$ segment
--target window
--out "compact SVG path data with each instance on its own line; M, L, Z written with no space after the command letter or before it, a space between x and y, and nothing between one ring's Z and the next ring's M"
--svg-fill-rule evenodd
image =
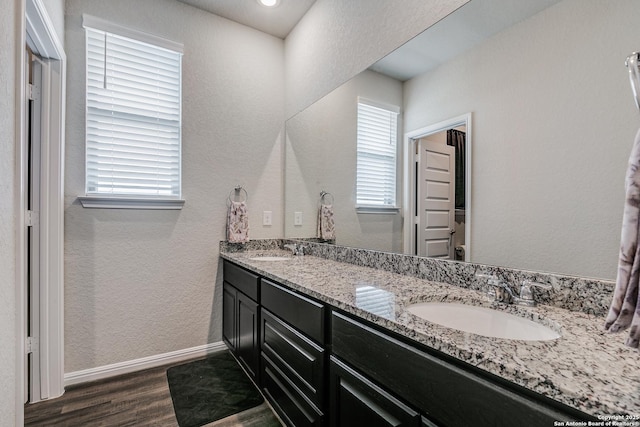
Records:
M150 35L128 30L85 15L87 69L86 74L86 195L85 200L100 200L109 207L130 207L177 208L182 206L181 193L181 46ZM132 204L130 200L143 200ZM166 201L158 205L154 201ZM168 43L173 49L164 47Z
M357 116L357 147L356 204L358 209L363 211L367 209L382 210L392 208L396 210L397 134L399 108L385 105L364 99L359 97Z

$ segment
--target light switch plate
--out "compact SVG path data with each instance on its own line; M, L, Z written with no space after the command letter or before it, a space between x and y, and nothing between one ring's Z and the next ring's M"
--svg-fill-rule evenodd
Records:
M296 211L298 212L294 212L294 226L301 226L303 222L303 217L302 212Z
M263 211L263 226L271 226L272 224L272 211Z

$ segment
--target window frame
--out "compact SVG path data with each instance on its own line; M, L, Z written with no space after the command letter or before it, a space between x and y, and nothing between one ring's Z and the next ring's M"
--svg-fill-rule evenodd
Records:
M83 28L102 31L172 51L180 54L179 75L179 104L178 109L179 125L178 132L179 136L178 157L179 171L178 194L174 196L141 195L87 193L87 171L86 128L88 109L87 94L88 86L86 78L88 71L87 44L87 34L85 34L85 80L84 84L85 92L85 157L84 168L85 194L77 197L84 208L147 209L182 209L185 202L182 193L182 64L183 44L150 34L125 27L83 13Z
M355 208L357 213L370 214L392 214L401 212L398 203L398 197L400 192L399 185L399 160L401 155L399 142L400 140L401 114L400 107L390 104L377 101L362 97L357 97L356 110L356 184L355 195L356 203ZM393 166L394 170L394 197L393 204L383 205L375 205L358 203L358 169L357 165L359 156L358 151L358 144L359 146L358 135L360 126L359 117L359 106L361 104L380 109L385 110L396 115L395 153Z

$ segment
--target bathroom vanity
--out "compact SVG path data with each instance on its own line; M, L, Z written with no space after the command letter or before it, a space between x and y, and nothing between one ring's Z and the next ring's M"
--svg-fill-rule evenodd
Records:
M298 426L460 426L479 425L502 426L548 426L569 421L599 421L604 416L616 416L635 422L640 414L640 393L636 386L640 368L637 352L622 345L622 336L602 333L602 316L545 305L529 308L489 303L484 295L476 290L308 255L295 256L283 251L221 252L224 263L224 333L226 342L287 424ZM558 331L560 338L540 341L512 340L475 335L428 322L409 312L407 306L426 301L455 302L484 305L541 323ZM248 308L241 307L247 299L251 301Z

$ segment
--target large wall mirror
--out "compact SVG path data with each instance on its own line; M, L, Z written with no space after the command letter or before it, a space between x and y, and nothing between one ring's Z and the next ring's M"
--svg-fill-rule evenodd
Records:
M285 238L308 238L317 237L317 216L323 190L331 194L336 244L394 252L444 257L478 263L604 279L615 279L624 195L624 178L628 156L640 121L631 93L624 60L631 52L640 50L640 28L635 19L640 13L638 0L473 0L424 33L287 121L285 163ZM357 207L357 123L359 98L398 107L395 206L370 210ZM421 191L422 168L428 163L441 170L445 154L421 160L421 150L436 139L444 147L455 147L448 130L465 136L466 147L448 152L466 170L465 186L456 185L455 199L450 222L439 224L453 236L441 235L431 242L419 233L427 228L419 207L427 192Z

